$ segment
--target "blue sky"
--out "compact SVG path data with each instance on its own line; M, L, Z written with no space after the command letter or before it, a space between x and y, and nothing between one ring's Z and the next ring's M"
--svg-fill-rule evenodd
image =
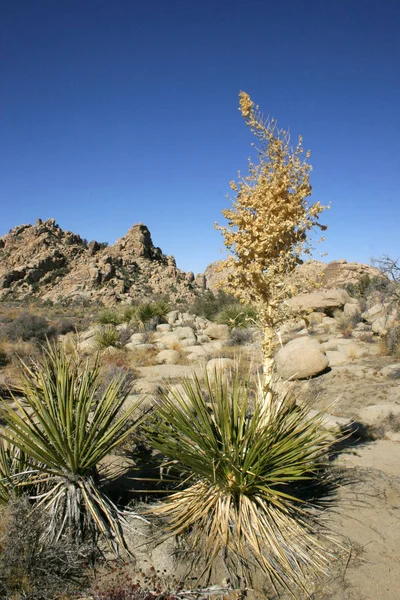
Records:
M281 127L289 127L293 138L302 133L305 147L311 149L313 199L332 206L323 219L329 226L321 252L328 252L325 261L339 259L366 262L385 253L400 256L399 230L400 216L399 179L400 171L400 2L396 0L300 0L229 0L149 0L0 0L1 15L0 182L0 236L16 225L54 217L61 226L86 238L112 243L137 222L144 222L150 229L155 244L176 257L179 268L201 272L207 264L222 257L222 236L212 228L215 221L222 222L221 209L228 207L229 181L246 168L252 138L237 109L239 90L246 90L267 114L274 115Z

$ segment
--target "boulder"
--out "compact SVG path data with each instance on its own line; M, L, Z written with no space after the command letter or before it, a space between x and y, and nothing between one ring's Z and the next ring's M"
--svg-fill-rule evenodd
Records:
M179 326L174 329L173 334L178 337L179 340L190 339L194 337L194 332L191 326Z
M384 376L389 378L396 379L400 378L400 363L394 363L396 364L387 365L386 367L382 368L380 372Z
M170 349L165 349L160 352L156 355L155 359L158 364L177 364L179 363L180 355L176 350Z
M343 315L350 319L355 319L360 316L361 312L360 306L358 302L354 302L356 303L346 303L343 308Z
M145 340L146 339L144 334L140 333L136 333L132 335L129 340L129 343L131 346L143 344Z
M278 351L275 358L277 370L280 377L286 380L293 379L304 379L318 374L324 371L327 367L329 362L319 343L309 337L304 336L291 341Z
M395 316L390 315L380 317L373 322L371 327L373 332L381 336L387 335L390 328L395 324L396 320Z
M370 308L366 311L361 314L362 319L367 322L371 324L375 322L376 320L387 316L389 307L389 304L385 303L377 303Z
M391 403L380 403L373 405L367 406L360 410L359 415L360 421L366 425L371 426L378 425L384 420L388 418L391 414L396 417L400 417L400 405Z
M172 325L167 323L163 323L165 324L160 324L156 326L156 331L159 332L163 333L164 332L168 332L172 330Z
M235 360L228 358L215 358L208 361L206 369L209 376L212 376L216 372L227 370L233 370L235 367Z
M338 288L340 289L323 289L309 293L300 294L287 300L288 305L295 311L319 311L331 315L336 310L343 307L346 303L351 303L352 300L346 290Z
M280 327L279 332L282 342L285 343L289 341L295 337L302 335L308 335L308 331L307 328L306 323L303 318L300 320L290 320L285 323Z
M228 325L212 323L207 327L203 330L203 334L206 335L213 340L225 340L229 339L229 329Z

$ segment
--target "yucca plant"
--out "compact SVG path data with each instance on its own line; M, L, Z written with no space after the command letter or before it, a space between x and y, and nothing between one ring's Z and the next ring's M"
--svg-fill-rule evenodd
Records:
M118 346L120 338L120 334L118 330L114 326L109 324L102 327L97 331L95 337L95 341L98 347L102 349L113 348Z
M157 301L159 302L143 303L139 304L136 308L136 313L133 319L134 323L136 321L137 325L142 328L146 328L150 323L153 319L158 318L163 319L170 310L169 304L163 301Z
M25 455L20 449L13 444L0 438L0 505L4 505L19 496L23 493L22 484L27 482L29 467Z
M164 521L166 535L187 534L193 548L201 550L208 571L218 556L223 556L232 575L240 573L243 582L249 581L253 567L261 568L273 585L280 584L292 591L296 587L306 590L310 577L324 570L327 564L327 553L324 542L315 534L317 510L300 495L298 487L306 483L311 487L324 478L330 441L328 434L321 426L321 416L311 417L306 407L287 408L274 396L274 403L265 404L261 384L256 394L249 378L229 377L216 371L212 377L206 375L203 383L196 377L184 381L181 387L165 391L148 433L152 445L161 452L174 467L180 469L185 483L151 510Z
M232 303L223 308L216 316L215 319L218 323L227 324L232 328L235 327L240 327L244 328L257 323L257 314L255 310L249 306L238 304L240 303Z
M112 309L105 309L99 313L97 320L100 324L105 325L116 325L120 324L122 320L120 314L119 316L118 312Z
M113 379L102 392L98 358L92 365L88 360L82 363L77 353L68 356L62 347L48 346L44 351L43 359L29 365L21 362L21 394L24 399L13 397L17 410L4 403L0 407L0 414L6 424L0 436L20 450L34 466L31 470L32 481L46 487L37 500L49 511L48 537L55 541L67 534L76 542L88 539L96 540L99 534L105 536L117 551L118 544L124 544L121 526L122 515L100 488L98 467L101 460L133 431L142 418L132 421L132 416L138 405L132 405L125 413L121 412L126 396L123 386L123 378Z

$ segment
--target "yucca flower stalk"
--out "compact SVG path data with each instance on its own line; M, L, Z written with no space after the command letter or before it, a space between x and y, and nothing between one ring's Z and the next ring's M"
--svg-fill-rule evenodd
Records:
M118 544L124 545L121 526L122 515L114 504L100 489L98 467L100 461L128 436L140 422L141 418L131 419L138 405L132 405L125 413L121 412L127 394L123 387L123 378L115 379L101 392L100 366L97 358L93 365L87 360L82 362L77 352L68 356L62 346L47 346L40 361L29 365L21 361L22 384L19 391L22 397L13 397L17 412L3 401L0 406L0 414L6 424L0 436L26 456L32 466L30 473L32 482L41 486L41 493L35 497L49 512L48 536L54 541L67 533L75 542L91 537L94 541L101 534L117 549Z
M203 383L196 376L183 382L183 386L165 392L148 433L152 445L181 471L185 484L153 508L152 512L164 521L166 535L187 534L193 548L201 548L207 571L218 556L223 556L232 574L242 572L243 581L249 580L252 569L260 567L273 585L280 584L291 590L298 589L306 590L311 578L324 571L328 563L327 549L320 536L315 535L317 511L295 491L299 485L307 482L312 486L323 479L328 465L327 454L330 444L329 435L321 426L322 417L310 415L307 408L297 407L285 410L276 398L266 405L263 394L263 383L256 390L249 378L215 373L211 377L206 374Z

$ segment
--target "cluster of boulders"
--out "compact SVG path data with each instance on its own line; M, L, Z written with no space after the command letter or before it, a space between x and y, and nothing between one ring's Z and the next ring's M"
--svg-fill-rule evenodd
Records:
M378 342L388 334L390 329L398 324L398 310L392 304L379 301L363 312L358 300L351 298L345 289L322 289L310 293L300 294L287 301L294 309L303 313L305 318L287 322L280 330L281 349L276 354L277 371L283 379L303 379L317 375L327 368L349 363L353 359L379 354L380 350Z
M288 301L296 313L302 313L302 317L286 322L279 331L280 347L275 355L277 371L280 377L285 380L306 379L323 373L326 369L350 363L355 359L379 354L381 350L379 343L391 326L397 323L397 311L389 305L378 303L363 312L358 301L350 297L346 290L340 289L320 290L296 296ZM125 338L124 348L128 351L151 353L152 365L183 365L190 371L190 366L205 365L211 370L218 366L233 366L232 349L226 353L227 347L232 345L229 325L215 323L190 313L173 310L167 314L165 323L158 324L154 331L138 331ZM95 350L97 326L80 335L79 345L82 351L89 352ZM251 340L245 350L249 354L260 355L261 331L253 326ZM118 330L129 332L129 325L117 325Z
M105 305L130 302L147 298L151 294L168 294L172 301L190 302L205 286L205 279L201 275L195 278L193 273L184 272L177 268L174 257L163 254L160 248L154 246L148 229L142 222L135 225L111 247L94 241L89 243L78 235L61 229L52 218L44 222L39 219L35 225L19 225L0 238L0 300L22 299L34 296L53 301L63 299L92 302L98 301Z

